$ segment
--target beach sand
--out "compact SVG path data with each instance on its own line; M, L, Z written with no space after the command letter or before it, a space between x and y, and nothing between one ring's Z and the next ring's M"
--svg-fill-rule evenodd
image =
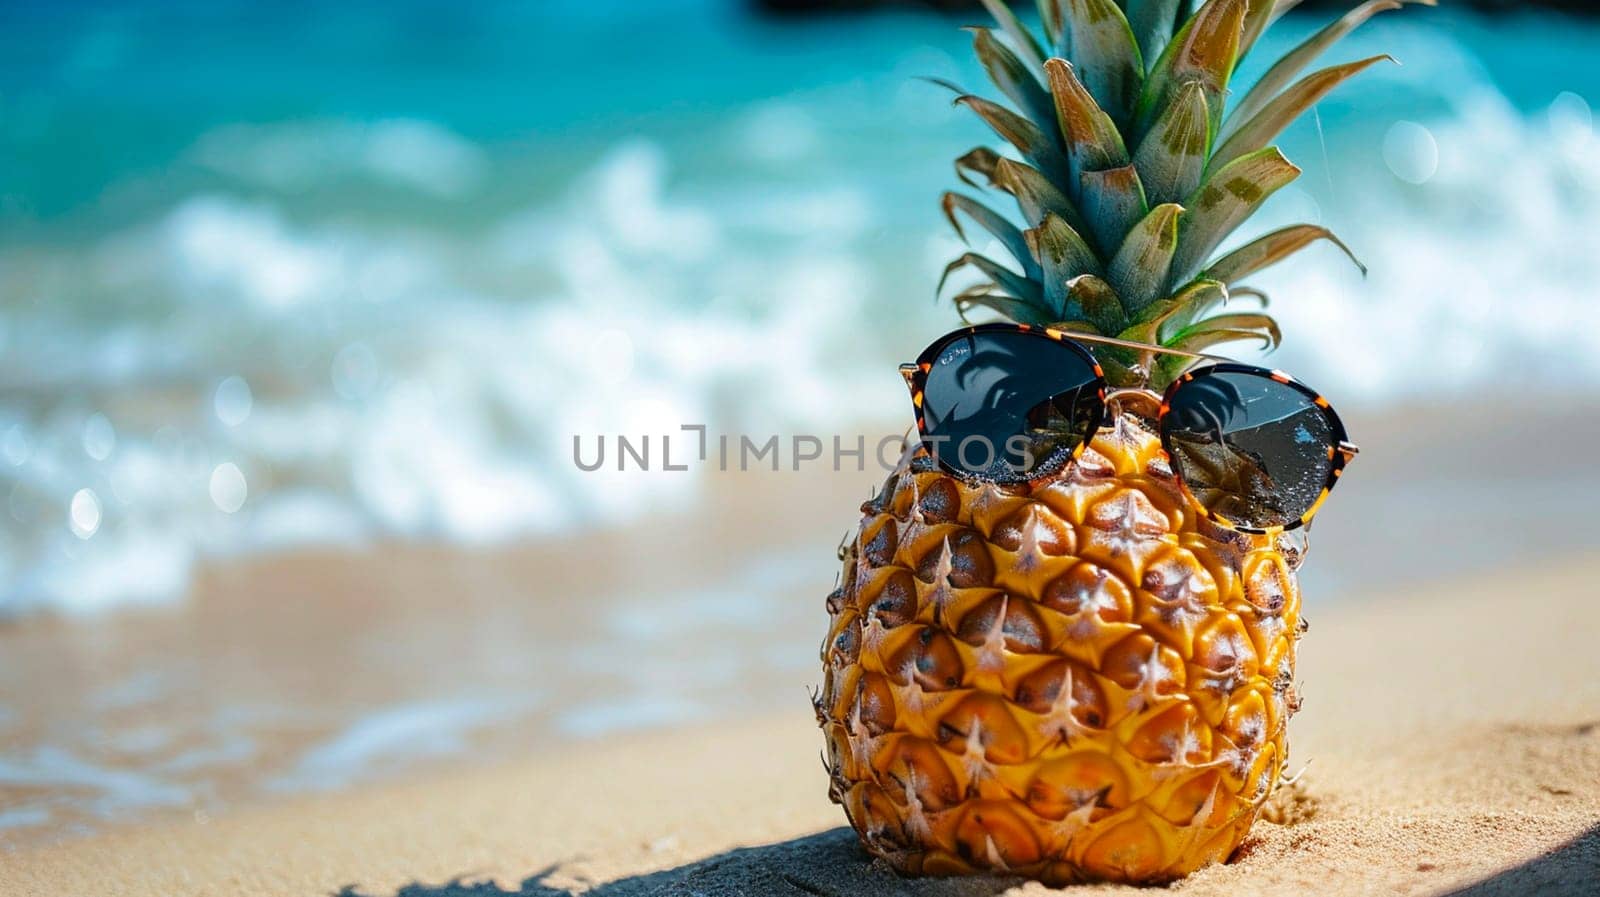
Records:
M1037 885L991 880L901 880L860 852L838 809L827 803L817 734L803 694L787 706L772 706L769 716L565 744L503 766L432 772L427 778L254 806L210 820L204 815L14 851L0 861L0 893L13 894L229 895L338 894L464 897L468 895L655 894L960 895L1043 892ZM1311 766L1281 803L1286 824L1260 822L1233 862L1203 870L1171 888L1184 894L1593 894L1600 890L1600 672L1594 641L1600 622L1594 575L1600 557L1578 555L1346 603L1324 612L1313 607L1300 665L1307 705L1291 727L1292 762Z

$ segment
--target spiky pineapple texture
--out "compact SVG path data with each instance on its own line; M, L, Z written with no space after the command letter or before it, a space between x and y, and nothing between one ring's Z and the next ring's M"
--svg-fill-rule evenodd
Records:
M1326 228L1305 223L1276 230L1218 257L1221 244L1299 171L1271 142L1294 120L1340 83L1388 56L1369 57L1299 76L1322 52L1375 14L1400 7L1407 0L1369 0L1280 58L1240 97L1229 93L1234 70L1271 23L1299 0L1209 0L1185 20L1183 0L1039 0L1043 43L999 0L984 0L1000 29L973 28L976 55L1009 106L958 90L958 98L1013 148L1015 159L980 146L957 159L957 174L970 186L995 189L1014 197L1023 225L963 193L945 193L943 209L960 235L962 215L992 235L1012 258L1010 264L969 251L952 262L944 274L974 268L983 279L954 296L962 315L981 306L1023 323L1052 325L1195 352L1223 342L1257 338L1274 347L1281 338L1277 324L1266 312L1228 307L1230 297L1266 298L1242 282L1319 239L1350 250ZM1165 387L1189 364L1182 357L1092 346L1113 385Z
M1286 755L1286 722L1298 704L1292 685L1300 618L1294 571L1300 548L1291 536L1254 536L1217 529L1187 505L1158 440L1133 417L1121 416L1062 475L1032 489L962 482L918 455L863 507L863 522L845 553L842 585L829 597L830 627L822 648L824 680L814 706L825 735L831 797L842 805L868 850L910 874L1012 873L1058 883L1088 879L1169 880L1233 852L1279 781Z

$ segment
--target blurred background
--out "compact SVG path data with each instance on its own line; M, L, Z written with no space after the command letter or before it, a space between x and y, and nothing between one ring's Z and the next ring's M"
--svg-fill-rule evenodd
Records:
M893 435L910 424L896 365L958 321L934 284L962 245L939 216L938 193L956 185L950 160L991 136L923 75L982 85L963 26L985 19L974 4L708 0L246 4L0 3L0 846L54 841L129 820L220 812L251 800L389 777L423 767L792 705L805 714L837 544L881 471L583 472L573 462L573 437L662 435L697 422L714 434ZM1590 4L1451 3L1381 16L1333 51L1339 61L1389 51L1404 65L1376 67L1325 100L1280 142L1305 172L1240 237L1301 220L1332 226L1372 270L1365 280L1332 249L1311 250L1261 279L1286 335L1272 362L1321 388L1368 450L1320 521L1306 577L1309 609L1427 576L1590 545L1594 527L1571 497L1600 494L1589 460L1598 393L1600 159L1592 106L1600 101L1600 22ZM1239 76L1246 81L1349 4L1305 3L1272 29Z

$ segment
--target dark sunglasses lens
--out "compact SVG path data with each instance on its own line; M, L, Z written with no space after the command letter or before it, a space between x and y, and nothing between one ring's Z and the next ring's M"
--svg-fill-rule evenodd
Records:
M1310 396L1261 372L1224 371L1204 373L1175 390L1161 424L1176 470L1191 493L1209 511L1236 524L1261 529L1292 524L1314 507L1329 479L1335 442L1331 421Z
M924 392L924 442L938 461L947 468L996 482L1019 482L1058 471L1097 428L1102 412L1100 379L1089 361L1070 347L1044 336L1022 332L995 331L959 335L943 346L928 372Z

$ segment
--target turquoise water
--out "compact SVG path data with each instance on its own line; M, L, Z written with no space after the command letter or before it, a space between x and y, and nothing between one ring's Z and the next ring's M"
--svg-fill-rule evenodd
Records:
M76 613L181 598L201 558L393 537L484 544L618 521L692 497L696 478L581 475L569 461L573 434L660 433L697 420L728 431L827 433L855 419L895 419L904 398L892 367L955 320L932 296L939 269L960 247L937 216L937 191L955 185L949 159L989 137L919 75L980 85L959 20L904 14L800 22L756 20L730 2L563 3L179 5L143 10L83 3L0 10L0 573L0 614L50 608ZM1581 335L1600 329L1593 220L1600 211L1600 161L1590 105L1600 102L1597 25L1530 15L1497 20L1422 8L1381 18L1333 53L1338 60L1391 51L1406 65L1377 67L1327 100L1282 141L1306 172L1246 233L1301 219L1333 225L1373 269L1364 282L1331 251L1317 250L1263 278L1289 340L1275 359L1348 407L1459 397L1484 384L1537 384L1590 393L1600 381L1600 356ZM1308 34L1319 21L1294 16L1272 32L1260 57Z

